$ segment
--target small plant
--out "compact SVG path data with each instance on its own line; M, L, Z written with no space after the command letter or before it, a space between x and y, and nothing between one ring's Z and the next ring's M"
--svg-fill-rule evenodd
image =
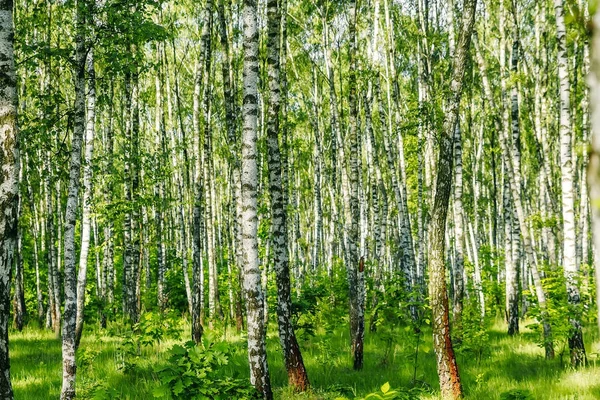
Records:
M388 381L383 385L382 385L379 391L368 394L367 396L357 400L418 400L423 390L416 388L405 390L400 389L396 390L392 388ZM343 397L339 397L334 400L347 400L347 398Z
M232 399L247 400L260 399L261 397L247 379L237 379L229 377L222 377L221 368L228 364L230 353L228 344L224 342L209 345L204 348L197 346L191 341L181 345L175 345L169 351L169 364L155 368L155 372L158 376L161 385L153 391L154 398L165 399L218 400Z
M476 295L465 299L462 317L461 340L458 350L464 353L470 353L475 355L478 364L480 363L484 353L488 352L490 347L490 338L487 329L489 321L483 318L481 314L479 301Z

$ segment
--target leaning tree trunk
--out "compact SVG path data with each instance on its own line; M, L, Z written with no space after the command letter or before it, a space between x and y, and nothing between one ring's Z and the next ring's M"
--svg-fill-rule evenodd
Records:
M258 245L257 230L258 226L257 205L258 170L257 161L257 144L258 128L257 123L258 107L259 37L257 17L257 0L244 0L243 15L244 64L243 73L243 104L242 111L243 121L242 144L241 184L242 194L242 247L244 266L244 288L246 295L246 302L248 334L248 353L251 377L251 382L266 400L273 399L267 360L266 345L266 327L264 323L264 297L261 284L261 274L258 261Z
M64 250L64 287L65 299L63 316L62 339L63 373L63 379L61 395L61 400L70 400L75 398L76 360L75 362L76 339L75 335L77 304L76 256L75 243L75 233L79 193L81 166L81 152L85 131L85 108L86 104L85 83L85 70L86 54L84 32L84 14L86 10L86 3L82 1L77 1L77 22L75 80L75 94L73 134L69 174L68 196L65 217Z
M17 244L18 214L19 162L17 128L17 103L14 52L13 5L11 0L0 3L0 69L3 89L0 93L0 158L3 172L0 178L0 305L0 399L13 400L13 392L10 379L10 370L8 338L8 329L10 302L10 293L11 273Z
M87 278L87 269L90 238L90 221L92 189L92 161L94 141L95 126L95 75L93 53L91 49L87 56L88 83L86 125L85 136L83 190L83 197L81 231L81 248L79 260L79 265L77 289L76 338L76 347L78 347L82 336L86 286Z
M573 167L571 121L570 96L570 85L568 71L566 32L564 17L564 0L554 0L556 18L558 57L557 61L559 81L560 103L560 121L559 125L560 147L561 195L563 226L563 264L566 281L568 300L574 311L570 313L569 319L571 329L568 341L571 354L571 364L576 367L584 364L586 359L579 308L580 296L577 280L579 271L576 254L576 233L574 203Z
M269 173L269 188L271 196L271 242L273 258L273 264L276 276L278 302L277 308L279 332L289 384L296 390L305 391L309 384L308 378L296 336L292 324L292 305L290 291L290 284L286 206L284 202L282 183L282 170L279 140L280 84L280 38L281 18L278 0L269 0L267 4L268 10L268 35L267 50L268 54L267 63L269 91L267 129L267 153Z
M462 397L462 386L450 336L448 294L446 288L445 243L446 222L452 184L453 148L454 129L458 119L459 108L463 87L464 73L468 58L475 16L477 0L465 0L463 14L463 24L453 61L453 74L451 84L451 97L448 102L447 114L440 140L440 152L434 202L432 213L430 232L429 283L429 291L432 314L433 345L437 358L437 366L442 397L458 399Z

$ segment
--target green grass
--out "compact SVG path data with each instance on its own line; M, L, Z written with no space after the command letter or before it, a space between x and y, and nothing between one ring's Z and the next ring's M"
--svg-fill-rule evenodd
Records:
M532 399L600 399L600 362L596 363L600 345L595 326L585 331L585 336L590 365L579 370L568 368L568 354L551 361L544 360L543 350L534 343L533 334L525 329L521 335L512 338L505 335L505 325L498 323L488 330L489 346L480 359L470 352L458 352L458 362L467 399L501 399L501 394L513 389L529 391ZM346 326L326 335L322 332L315 336L301 339L302 350L312 387L312 393L294 395L286 386L286 376L278 340L274 328L269 331L268 344L271 377L277 399L333 399L341 395L348 398L361 397L378 390L383 383L389 382L393 388L409 389L413 386L414 348L405 329L387 330L365 336L365 365L362 371L352 371ZM178 341L168 340L150 348L143 348L138 368L126 373L118 367L124 363L118 348L120 339L97 329L89 329L85 333L78 355L77 390L80 399L90 398L99 385L104 384L117 390L117 399L152 399L152 390L159 384L152 367L166 362L167 350ZM59 397L61 382L61 343L51 332L34 328L27 328L22 332L11 332L11 371L16 400L29 400L55 399ZM422 399L436 399L438 385L430 332L425 330L421 344L421 350L417 371L417 385L423 389ZM222 337L230 344L233 354L229 364L220 372L225 376L248 376L244 337L228 330Z

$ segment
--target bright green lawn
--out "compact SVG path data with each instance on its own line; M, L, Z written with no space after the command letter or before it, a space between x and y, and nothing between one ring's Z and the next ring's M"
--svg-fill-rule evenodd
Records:
M600 343L594 327L585 332L587 350L591 361L589 367L574 371L564 366L567 360L566 355L562 367L560 357L550 362L543 360L543 350L533 343L532 334L526 331L516 338L507 337L503 324L498 324L488 331L491 349L483 354L480 364L474 354L459 354L458 361L467 399L499 399L501 394L511 389L529 390L535 399L600 399L600 361L595 366L596 354L600 352ZM396 342L389 342L389 332L367 334L365 344L365 366L363 371L356 372L351 369L351 361L348 349L346 329L340 329L328 336L318 335L302 342L303 354L314 393L293 396L285 387L286 379L278 340L273 329L269 335L269 362L276 399L332 399L340 395L348 397L363 396L378 389L386 381L394 388L410 388L414 365L412 358L413 350L403 338L403 330L396 332ZM90 398L99 384L106 383L118 391L120 399L152 399L152 390L158 383L152 367L165 361L165 352L175 341L169 341L143 351L144 359L139 369L126 375L116 367L123 362L117 350L119 340L104 333L86 331L78 356L78 369L77 386L80 399ZM32 400L55 399L59 397L61 382L61 345L51 332L28 328L21 333L11 332L11 349L12 377L16 400ZM438 386L433 352L420 353L417 374L418 385L434 393ZM230 333L226 338L236 353L230 364L221 372L225 375L247 374L247 363L243 337ZM426 331L421 348L431 349L430 332ZM436 399L436 394L424 394L423 399Z

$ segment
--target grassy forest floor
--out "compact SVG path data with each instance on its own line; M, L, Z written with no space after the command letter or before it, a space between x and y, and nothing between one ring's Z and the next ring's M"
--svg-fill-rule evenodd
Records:
M286 377L275 326L271 324L268 341L270 371L276 399L327 399L364 397L388 381L392 388L406 392L406 398L435 399L438 386L430 330L425 330L421 336L416 377L417 385L413 384L415 338L410 329L380 330L375 333L367 333L365 339L365 364L363 372L352 371L346 327L301 338L301 345L312 388L312 393L295 395L286 388ZM525 327L517 337L507 337L504 324L497 322L487 330L486 348L481 352L465 349L458 351L458 361L467 399L600 399L600 342L594 326L585 331L586 345L590 362L588 366L577 371L567 367L569 355L558 347L556 360L544 361L543 351L534 341L534 334ZM180 341L169 339L140 348L140 356L131 358L123 349L126 339L114 329L101 331L89 329L85 333L78 354L77 386L79 399L151 399L159 382L154 367L168 363L168 349ZM11 332L11 370L16 400L55 399L59 397L61 382L61 344L52 332L29 327L22 332ZM248 373L245 338L231 331L221 332L219 340L225 340L231 352L228 364L220 368L219 375L245 377Z

